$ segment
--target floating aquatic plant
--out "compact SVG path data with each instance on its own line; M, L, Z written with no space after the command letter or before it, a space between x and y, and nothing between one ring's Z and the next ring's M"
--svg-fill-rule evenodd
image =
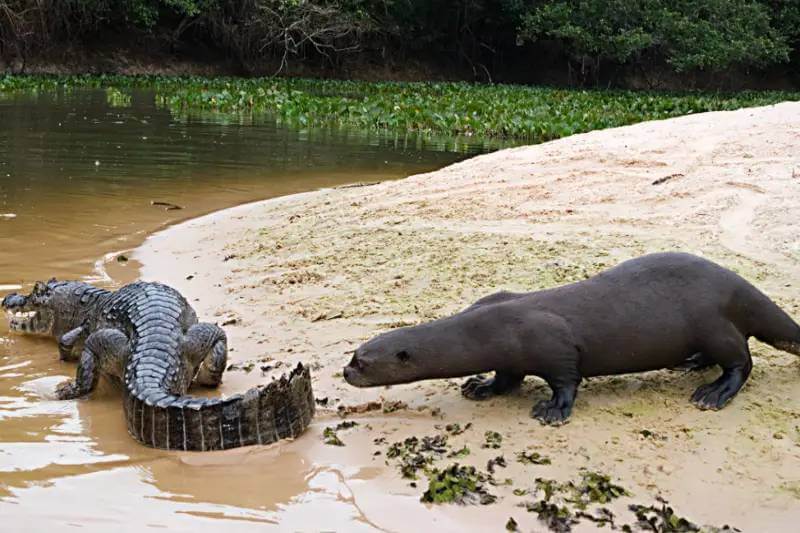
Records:
M0 75L0 94L26 91L57 93L83 87L106 89L110 105L127 105L130 88L153 90L157 105L178 113L210 111L261 113L271 116L278 122L300 127L344 127L397 133L436 134L451 136L516 139L527 142L540 142L588 131L707 111L728 110L800 99L799 92L753 91L733 93L610 91L568 90L516 85L486 85L463 83L401 82L373 82L300 79L92 75L70 76L20 76Z

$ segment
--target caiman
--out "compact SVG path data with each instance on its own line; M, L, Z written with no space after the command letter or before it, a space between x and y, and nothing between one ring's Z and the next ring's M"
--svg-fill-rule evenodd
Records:
M120 383L124 390L124 409L128 430L135 439L146 445L169 450L211 451L256 444L266 444L300 435L311 421L315 408L309 370L300 363L288 375L240 394L224 398L197 397L186 394L192 383L208 387L218 387L227 363L227 340L225 332L217 325L198 322L195 311L178 291L160 283L136 282L112 292L82 282L50 280L36 283L30 295L10 294L2 300L2 307L9 315L10 331L56 338L61 360L79 360L76 377L59 385L56 392L59 399L75 399L91 394L102 374Z

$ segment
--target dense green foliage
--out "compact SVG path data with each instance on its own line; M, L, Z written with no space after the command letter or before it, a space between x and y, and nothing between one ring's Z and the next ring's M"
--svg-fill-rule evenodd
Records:
M571 81L586 83L610 82L621 65L625 73L664 70L676 73L739 70L789 64L797 71L800 42L800 2L793 0L292 0L0 0L0 58L21 58L53 45L110 40L117 35L142 36L135 43L155 43L164 50L217 50L247 68L270 67L276 72L285 71L291 62L323 64L336 69L342 60L357 52L363 60L380 64L421 60L471 73L476 79L487 81L507 77L534 79L544 67L569 72Z
M677 0L666 2L659 0L584 0L578 2L556 0L547 2L523 16L522 36L529 39L548 37L562 40L567 48L576 56L625 62L640 58L642 54L654 53L662 57L679 72L691 69L723 69L737 64L761 66L788 60L789 46L787 37L771 25L770 12L767 4L751 0Z
M154 90L159 104L178 112L205 110L266 113L285 123L302 127L350 127L381 131L510 138L534 142L540 142L582 132L705 111L728 110L789 100L800 100L800 93L772 92L746 92L734 94L567 90L508 85L489 85L458 83L371 83L367 82L271 78L213 78L90 76L54 77L0 76L0 92L69 90L74 87L106 87L109 102L116 106L125 106L127 92L137 87Z

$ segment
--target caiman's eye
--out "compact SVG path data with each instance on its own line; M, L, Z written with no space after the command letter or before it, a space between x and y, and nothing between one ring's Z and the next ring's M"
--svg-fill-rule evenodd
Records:
M403 350L396 353L396 357L402 362L406 362L410 359L410 355L407 351Z

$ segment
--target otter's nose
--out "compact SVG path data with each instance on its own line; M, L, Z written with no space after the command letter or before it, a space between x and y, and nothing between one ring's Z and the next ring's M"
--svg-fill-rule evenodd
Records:
M358 370L363 370L362 362L361 361L358 356L357 352L354 352L353 356L348 364L346 368L348 368Z

